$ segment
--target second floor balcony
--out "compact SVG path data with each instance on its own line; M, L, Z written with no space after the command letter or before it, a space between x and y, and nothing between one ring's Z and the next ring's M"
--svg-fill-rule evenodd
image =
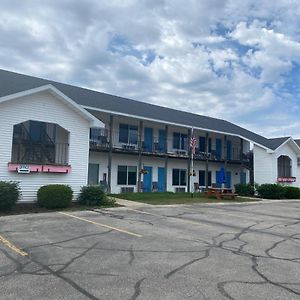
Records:
M114 131L111 133L112 139L112 143L110 143L110 135L109 130L102 128L92 129L90 133L90 151L109 151L110 149L114 152L133 154L137 154L140 152L144 155L162 157L166 156L170 157L187 159L190 154L190 145L187 134L181 134L174 132L166 138L166 136L163 130L159 130L157 136L151 135L147 135L147 131L141 136L141 140L139 141L138 131L136 126L131 126L118 131ZM206 144L205 138L201 137L197 139L195 151L194 159L203 161L207 160L212 161L224 161L240 163L241 161L245 162L249 162L250 158L249 151L242 151L242 148L235 145L229 140L225 141L219 138L214 139L210 137Z

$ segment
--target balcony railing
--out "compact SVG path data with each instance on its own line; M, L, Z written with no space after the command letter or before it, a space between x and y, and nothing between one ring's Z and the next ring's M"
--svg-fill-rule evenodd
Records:
M27 142L19 143L13 143L11 162L21 164L47 164L64 165L68 165L68 161L69 145L68 143L55 143L51 144L36 142L31 142Z
M151 142L143 140L140 144L142 148L139 148L139 143L125 143L119 142L119 131L112 131L112 141L113 139L112 149L114 152L135 153L141 152L146 155L151 155L158 156L167 155L171 157L187 158L189 155L188 149L176 149L172 148L173 142L172 138L167 139L167 141L159 141L159 137L155 136L153 137L153 141ZM195 160L225 161L226 160L230 162L241 162L241 160L245 163L250 162L250 157L248 153L241 154L241 147L231 147L231 149L227 149L227 153L225 158L224 152L225 152L223 147L221 151L217 151L213 143L211 151L207 153L199 150L197 147L194 156ZM98 130L93 130L93 134L90 135L90 150L107 151L110 149L109 134L108 130L103 128L96 129ZM166 143L168 145L168 149L166 152L165 148Z

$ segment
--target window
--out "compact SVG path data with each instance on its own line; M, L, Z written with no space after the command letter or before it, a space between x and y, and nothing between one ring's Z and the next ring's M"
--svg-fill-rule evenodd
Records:
M173 135L173 147L174 149L187 150L187 134L178 133L174 132Z
M292 176L291 172L291 168L292 160L287 156L286 156L283 155L278 158L278 177L290 177Z
M186 177L187 171L184 169L173 169L172 178L172 182L173 186L186 186Z
M14 125L13 130L13 137L11 159L11 163L26 164L45 164L68 165L69 147L69 132L63 128L56 124L37 121L29 120L24 122Z
M120 143L133 144L137 144L138 140L138 126L133 125L121 124L119 126L119 141Z
M118 166L117 184L120 185L136 185L137 177L137 167L133 166Z
M206 172L204 170L200 170L199 173L199 186L206 186ZM212 175L211 171L208 171L208 186L211 186L211 179Z

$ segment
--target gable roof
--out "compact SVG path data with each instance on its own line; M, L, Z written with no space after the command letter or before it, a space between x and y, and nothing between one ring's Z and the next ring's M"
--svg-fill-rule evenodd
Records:
M287 141L287 140L291 138L292 137L280 137L276 138L271 138L267 139L269 140L269 146L272 147L270 148L274 150L276 149L281 145Z
M170 123L178 124L190 127L200 128L239 136L271 150L275 150L277 145L274 139L268 139L264 137L232 123L224 120L205 116L186 112L168 108L143 102L115 96L104 93L91 90L53 81L21 74L0 69L0 98L12 94L50 84L74 101L85 108L93 111L93 109L128 115Z
M299 147L300 147L300 139L296 139L294 140Z
M58 99L64 103L82 117L89 122L89 123L91 127L98 126L103 126L103 123L93 115L91 113L84 109L79 105L71 99L65 95L59 90L51 84L41 86L5 96L0 97L0 103L1 103L22 97L42 92L48 92Z

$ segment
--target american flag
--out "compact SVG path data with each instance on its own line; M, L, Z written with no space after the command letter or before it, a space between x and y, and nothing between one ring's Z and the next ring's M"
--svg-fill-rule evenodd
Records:
M192 151L193 154L195 154L195 150L197 141L195 137L193 136L192 135L190 142L190 147Z

